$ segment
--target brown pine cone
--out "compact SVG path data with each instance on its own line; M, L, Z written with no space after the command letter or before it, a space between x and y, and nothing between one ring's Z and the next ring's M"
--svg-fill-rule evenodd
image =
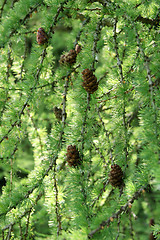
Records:
M42 45L48 41L48 37L44 29L40 27L37 31L37 43L40 45Z
M121 187L121 186L123 182L123 172L120 166L116 164L112 165L111 166L111 170L109 174L109 180L110 184L114 187Z
M98 84L96 76L95 76L91 70L87 69L85 69L84 71L83 69L82 75L83 79L83 83L82 85L87 92L91 94L93 94L98 88Z
M55 117L56 115L57 120L61 121L62 119L62 109L58 108L59 107L54 107L53 112L54 110Z
M77 54L75 50L71 49L69 52L61 56L59 62L60 64L73 65L76 61Z
M54 107L53 110L55 115L57 119L57 120L62 121L62 109L57 107ZM65 120L67 116L67 115L65 112Z
M74 146L70 145L67 147L67 152L66 157L67 155L67 161L70 167L74 166L75 167L81 164L80 158L79 155L79 151L77 150L75 144Z

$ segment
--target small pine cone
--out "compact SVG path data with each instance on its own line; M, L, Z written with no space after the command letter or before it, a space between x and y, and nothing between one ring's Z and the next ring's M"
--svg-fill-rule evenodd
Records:
M53 110L55 115L57 119L57 120L62 121L62 109L57 107L56 108L55 106ZM65 112L65 120L67 116L67 115Z
M70 167L74 166L75 167L81 164L80 158L79 155L79 151L77 150L75 144L74 146L70 145L67 147L67 152L66 157L67 155L67 161Z
M121 187L121 186L123 182L123 172L120 166L116 164L112 165L111 166L111 170L109 174L109 180L110 184L114 187Z
M37 43L40 45L42 45L48 41L48 37L44 29L40 27L37 31Z
M61 56L59 62L60 64L64 64L73 65L76 61L77 54L75 50L71 49L69 52Z
M85 69L85 71L84 69L82 73L83 77L82 75L83 79L83 83L82 85L87 92L91 94L93 94L98 88L98 84L96 76L95 76L91 70L87 69Z

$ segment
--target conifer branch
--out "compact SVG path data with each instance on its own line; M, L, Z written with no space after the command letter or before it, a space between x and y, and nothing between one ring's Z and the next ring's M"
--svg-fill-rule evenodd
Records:
M36 73L35 76L35 82L32 87L31 92L27 99L18 115L18 119L12 124L12 126L5 135L1 138L0 142L1 144L4 140L4 139L8 138L9 133L10 133L17 124L19 124L21 117L21 116L23 113L28 104L29 101L31 100L33 91L34 91L38 83L41 70L46 54L46 50L47 46L46 46L43 51L41 55L41 58L39 68L38 68ZM48 35L50 35L52 30L53 26L55 26L58 20L58 17L60 13L63 9L63 5L67 3L69 1L67 0L65 1L64 1L58 9L56 14L50 27L50 29Z
M21 239L19 240L23 240L23 236L22 229L21 221L19 221L19 225L20 233L20 237Z
M148 25L148 24L152 26L151 27L155 26L153 27L158 27L158 26L160 23L160 18L157 17L154 19L145 18L140 15L136 18L135 22L136 21L138 21Z
M63 11L64 7L64 5L66 5L67 4L69 0L66 0L62 2L61 3L58 9L57 8L57 12L53 20L53 24L52 22L50 29L48 33L48 35L49 37L52 32L55 25L56 27L56 25L58 21L59 14Z
M117 21L119 20L115 19L114 27L113 32L113 37L115 46L115 50L117 59L117 65L119 69L120 75L120 82L124 90L125 90L125 83L123 73L122 64L122 60L121 62L118 50L117 35L116 31L117 25ZM126 118L126 103L125 94L123 94L123 113L122 113L124 129L125 139L125 145L124 149L125 155L126 167L128 167L128 144L129 146L128 141L128 132Z
M44 194L43 192L40 192L37 196L34 203L32 203L31 207L30 207L26 209L25 210L21 215L14 219L14 221L7 225L2 229L3 232L8 229L11 227L9 226L13 226L18 222L24 217L28 214L30 215L30 212L31 214L33 208L41 198ZM21 229L21 226L20 227Z
M62 126L63 128L60 134L59 143L59 148L61 148L62 144L63 137L64 133L64 130L66 122L65 123L67 114L66 111L66 107L67 95L69 80L71 76L72 71L75 71L75 69L73 69L66 74L66 78L64 86L63 99L62 106L63 104L62 115ZM60 211L60 206L58 198L58 188L56 176L56 168L57 164L55 159L54 164L54 170L53 177L54 181L55 197L55 210L57 221L58 226L57 227L57 236L59 236L61 232L62 228L62 225Z
M98 153L100 156L100 157L102 160L106 168L106 164L107 164L105 159L103 155L102 154L102 153L99 148L98 148L94 142L93 141L93 145L95 149Z
M118 225L117 235L115 239L116 240L118 240L120 233L120 228L121 220L121 216L119 214L118 218L117 227Z
M96 229L91 231L88 235L89 239L91 239L94 235L96 233L102 230L106 226L110 226L111 223L114 219L119 218L117 217L121 215L119 214L125 213L128 208L129 208L130 204L133 204L135 200L136 200L140 197L141 193L149 186L143 186L145 187L141 187L137 192L135 192L132 198L128 200L126 204L121 207L119 207L121 208L106 220L101 222L101 223Z
M91 207L92 209L96 203L100 198L101 196L102 198L102 196L105 191L106 187L109 183L109 180L107 180L107 181L103 183L103 187L102 187L98 196L94 199L92 204Z
M98 2L101 3L105 8L108 4L109 6L112 2L109 0L99 0L93 1L95 0L90 0L88 1L92 3L94 2Z
M40 73L42 66L46 53L46 48L45 48L42 53L41 62L40 60L40 65L35 75L35 83L34 83L31 91L26 101L22 107L18 114L18 119L13 123L12 123L11 127L5 135L1 138L0 143L1 143L7 138L8 138L9 133L13 130L14 127L20 123L22 114L23 114L26 107L27 107L28 103L31 99L32 98L32 94L37 84L38 84Z
M25 60L27 56L27 52L28 46L26 35L25 38L25 47L23 57L23 61L21 65L20 72L20 78L16 80L15 81L16 84L17 82L22 80L23 70L24 72L24 66Z
M59 236L61 232L62 228L62 225L60 211L60 206L58 198L58 189L56 177L56 160L54 163L54 168L53 177L54 181L55 195L55 210L57 221L58 226L57 227L57 236Z
M120 95L115 95L107 99L98 101L98 103L101 103L109 101L116 98L121 97ZM113 92L111 91L115 91L116 88L113 87L112 89L102 95L103 96L97 97L97 99L101 98L106 95L111 96L109 95ZM127 94L131 92L136 88L134 87L133 87L129 89L124 92L124 94Z
M8 52L7 56L8 54L7 62L7 66L6 77L6 81L7 85L9 84L10 70L12 66L13 62L13 59L11 58L12 48L11 50L12 44L11 40L8 45ZM5 110L5 107L8 100L8 98L9 92L7 87L5 95L5 100L3 104L2 105L2 109L0 115L0 126L2 122L2 117Z
M125 79L127 75L132 72L135 65L135 64L140 52L140 51L139 47L136 53L136 55L134 59L133 63L130 68L127 72L125 77Z
M129 219L130 225L130 232L132 233L130 233L132 240L134 240L134 232L132 220L131 215L131 208L128 208Z
M69 84L68 86L69 82L70 76L70 74L67 74L66 80L64 86L63 99L62 106L63 104L62 115L62 120L63 128L65 127L66 121L65 123L67 114L66 112L66 108L67 94Z
M42 3L40 3L36 4L33 8L31 7L30 6L30 10L22 20L21 18L19 22L21 25L25 24L25 22L29 17L30 19L31 14L40 6L41 6ZM17 31L16 27L15 29L12 30L9 36L9 40Z
M140 51L144 59L145 63L145 65L147 73L148 82L149 86L150 100L152 108L154 112L154 123L155 133L157 141L157 147L158 145L159 147L159 142L158 138L159 139L158 131L157 114L157 107L155 101L154 94L154 90L153 88L154 84L152 80L152 77L150 67L149 65L150 61L149 57L145 54L143 47L142 49L140 38L137 30L134 24L134 28L136 33L137 44ZM159 158L160 160L160 152L159 148L158 146L158 152Z
M0 217L5 215L9 212L14 208L17 208L15 207L26 199L29 198L30 194L32 194L35 189L39 187L42 183L44 178L46 177L44 176L47 176L51 169L52 171L54 164L54 163L58 157L58 155L56 155L51 158L49 167L48 167L40 179L38 179L38 181L34 184L32 188L27 191L24 196L23 195L20 199L19 198L17 202L12 205L10 203L10 207L8 207L6 211L0 214Z
M100 35L102 28L102 22L103 18L101 18L99 22L98 22L94 33L94 37L92 50L93 60L91 67L91 70L94 71L95 69L96 56L98 52L97 49L97 44L100 39Z
M97 106L96 105L96 110L98 114L100 121L104 130L106 136L108 140L109 148L109 150L108 150L110 154L110 159L112 164L114 164L113 153L113 151L111 145L110 138L109 137L110 133L106 130L104 121L103 121L101 116L100 113L100 112Z
M147 72L147 76L149 85L149 89L151 101L151 104L154 110L155 106L153 95L153 84L152 80L151 73L149 66L149 61L150 61L148 57L145 53L142 47L141 48L141 43L139 35L135 27L135 24L134 26L136 33L137 44L140 52L141 52L144 59Z
M87 105L85 111L85 115L83 121L81 132L81 145L82 143L81 148L81 158L83 162L83 157L84 143L84 137L86 126L86 124L88 112L90 109L90 95L91 94L87 93Z
M4 240L4 231L2 229L2 240Z
M1 20L4 8L7 2L7 0L4 0L0 9L0 23L1 21Z
M13 8L15 3L19 1L20 0L12 0L11 7L12 8Z
M6 240L10 240L11 236L11 234L13 226L14 225L10 224L8 233L6 237Z
M78 43L78 42L80 39L80 37L83 31L85 25L90 21L90 17L88 17L83 21L82 26L79 32L76 37L76 39L74 43L74 49L75 47Z
M45 57L46 53L46 46L42 53L42 56L39 69L38 69L36 74L35 77L36 81L32 88L31 87L31 92L32 92L36 89L36 85L37 85L41 69L43 61ZM65 2L60 4L62 5L58 8L57 13L54 18L53 22L50 28L48 35L50 35L53 27L54 26L56 25L58 17L60 13L63 9L63 4L65 4L69 1L63 1ZM19 120L16 120L12 125L12 126L8 131L8 133L0 140L0 144L5 138L7 138L9 134L13 129L19 122ZM40 4L39 4L35 6L37 7L32 8L31 10L25 17L22 21L19 21L23 24L25 21L30 15L33 11L35 11ZM23 112L26 107L27 106L31 96L29 96L27 100L22 108L22 109L19 114L19 119L20 119ZM23 63L21 67L21 78L22 76L23 68L24 64L24 60ZM13 30L10 35L10 37L14 34L16 30ZM25 59L26 52L26 48L25 46L25 52L24 57ZM9 73L9 68L7 72L7 74L8 72L7 77ZM8 66L10 66L9 63ZM16 81L17 83L17 80Z
M36 132L38 139L39 139L39 143L41 151L41 154L44 158L43 149L43 145L41 137L39 133L36 125L33 118L30 113L29 110L30 109L27 109L28 117L29 117Z
M12 152L9 156L5 157L1 157L0 160L7 160L13 158L13 157L18 149L18 141L15 145L15 146Z
M30 218L31 213L32 209L32 207L28 213L26 226L26 230L24 236L24 240L26 240L28 235L28 231Z

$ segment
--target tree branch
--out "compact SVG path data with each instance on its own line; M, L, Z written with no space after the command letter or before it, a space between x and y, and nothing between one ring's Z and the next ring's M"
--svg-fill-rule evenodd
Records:
M140 197L141 193L149 186L143 186L145 187L141 187L137 192L136 191L132 198L128 200L126 204L124 205L115 213L106 220L101 222L101 223L96 229L91 231L88 235L89 239L91 239L94 235L95 234L100 231L106 226L109 226L114 219L119 218L117 217L121 215L120 214L125 212L128 208L130 205L131 204Z

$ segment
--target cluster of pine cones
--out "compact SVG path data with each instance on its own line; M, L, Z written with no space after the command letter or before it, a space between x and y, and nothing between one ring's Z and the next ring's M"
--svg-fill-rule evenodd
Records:
M83 82L83 86L86 91L91 94L95 92L98 88L98 84L96 76L92 73L94 72L89 69L84 69L82 73ZM71 49L68 53L64 54L60 57L59 63L65 65L70 65L70 66L76 63L76 59L78 54L80 53L81 49L81 45L77 44L75 48L76 49ZM42 45L48 41L48 36L44 29L40 27L37 32L37 43L40 45ZM58 117L59 119L61 118L59 117Z
M92 73L94 72L89 69L84 69L82 72L83 83L82 85L87 92L91 94L93 94L98 88L98 84L96 76ZM120 166L116 164L112 165L111 166L111 170L109 174L109 180L110 184L114 187L121 187L123 183L123 172ZM68 53L64 54L60 57L59 63L61 64L72 65L76 63L76 59L78 54L81 50L81 46L77 44L75 48L76 49L71 49ZM74 166L75 167L76 167L81 164L79 153L79 152L74 144L74 146L70 145L67 148L67 152L66 157L67 155L67 161L70 167ZM43 28L39 28L37 32L37 44L42 45L48 41L48 37L44 29ZM59 122L60 121L62 120L62 109L58 108L59 107L54 107L54 113ZM66 119L66 114L65 117Z

